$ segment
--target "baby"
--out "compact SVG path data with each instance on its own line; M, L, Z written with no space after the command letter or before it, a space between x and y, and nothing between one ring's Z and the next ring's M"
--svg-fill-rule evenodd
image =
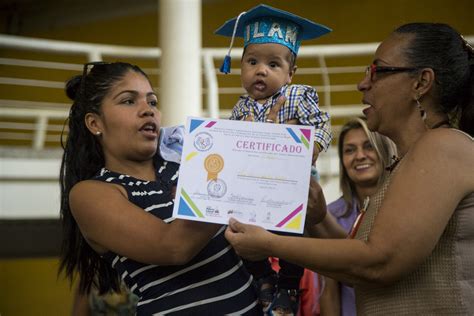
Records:
M242 12L238 17L228 21L216 31L216 34L232 37L231 46L220 70L225 73L230 73L230 52L235 37L244 37L244 50L241 61L241 82L247 93L240 97L232 112L230 119L235 120L246 120L271 123L286 123L291 122L302 125L310 125L315 127L315 143L313 155L313 165L322 150L327 150L331 141L331 135L329 115L318 107L319 99L316 90L306 85L290 85L297 68L296 59L301 40L316 38L330 32L329 28L288 12L273 8L266 5L259 5L246 12ZM260 292L260 299L264 312L280 310L285 313L297 313L299 298L298 294L300 278L303 274L304 269L280 259L280 270L278 276L272 269L268 260L259 262L246 262L247 268L254 276L257 281ZM281 96L287 99L275 115L269 116Z

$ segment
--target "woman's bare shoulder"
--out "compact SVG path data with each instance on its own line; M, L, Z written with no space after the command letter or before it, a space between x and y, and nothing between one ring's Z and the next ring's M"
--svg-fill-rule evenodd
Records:
M123 187L116 184L110 183L106 183L101 181L93 180L83 180L74 185L71 190L69 195L71 206L86 206L90 203L94 203L99 199L107 199L114 200L118 197L120 198L127 197L127 194Z
M464 158L470 158L471 162L474 155L474 141L471 136L459 130L448 128L440 128L442 129L429 130L418 140L414 147L415 151L422 152L431 155L444 155L450 157L463 159Z
M94 193L97 190L102 190L107 188L107 184L103 182L95 180L84 180L75 184L71 189L70 196L74 196L86 194L90 193Z
M445 128L441 129L431 130L427 132L420 138L412 149L410 155L417 164L418 168L425 168L431 170L431 174L439 174L444 178L448 177L456 180L457 183L469 191L474 184L474 178L472 175L472 169L474 158L474 141L469 135L454 129Z
M121 186L114 183L110 183L97 180L90 179L88 180L83 180L77 183L72 187L71 192L76 191L91 191L99 189L100 190L106 190L106 191L111 189L114 188L111 192L116 191L118 187L119 188L123 188Z

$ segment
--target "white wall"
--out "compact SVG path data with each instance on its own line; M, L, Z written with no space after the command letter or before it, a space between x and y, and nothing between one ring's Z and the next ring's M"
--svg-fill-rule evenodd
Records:
M6 219L39 218L57 218L59 215L59 207L60 203L58 173L59 175L60 162L60 158L0 158L0 218Z

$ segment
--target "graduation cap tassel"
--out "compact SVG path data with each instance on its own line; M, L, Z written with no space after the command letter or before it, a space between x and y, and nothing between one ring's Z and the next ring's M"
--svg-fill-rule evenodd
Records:
M220 68L220 72L223 73L228 74L230 73L231 65L231 57L230 55L232 48L234 40L238 25L239 21L239 19L247 12L243 11L245 12L240 13L236 20L234 27L230 45L229 49Z
M229 74L230 73L231 65L231 58L229 54L228 53L225 57L223 62L220 68L220 72L225 74Z

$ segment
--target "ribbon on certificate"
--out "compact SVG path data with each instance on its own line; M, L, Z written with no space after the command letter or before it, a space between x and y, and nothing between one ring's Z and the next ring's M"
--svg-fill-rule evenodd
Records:
M224 160L220 155L216 154L210 154L205 158L204 163L205 170L208 172L207 179L208 180L216 180L219 172L223 169L224 165Z

